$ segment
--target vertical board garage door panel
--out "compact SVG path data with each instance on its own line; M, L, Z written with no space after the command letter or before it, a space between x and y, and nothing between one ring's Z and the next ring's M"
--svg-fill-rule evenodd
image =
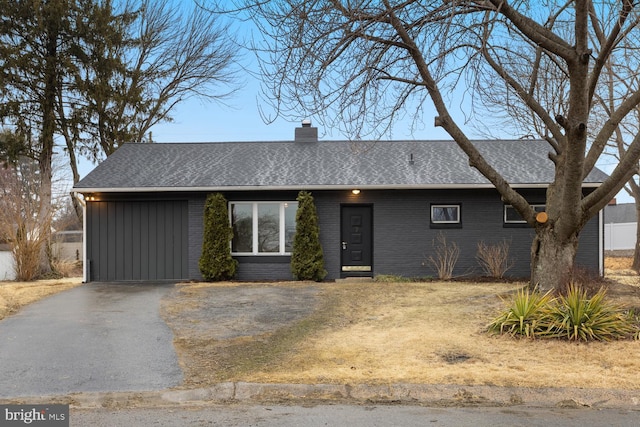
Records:
M188 206L186 201L147 201L133 202L90 202L87 207L88 258L91 262L91 273L90 280L106 281L151 280L170 280L187 278L188 240Z
M104 202L100 202L100 213L98 219L99 221L98 225L100 228L100 235L98 251L97 253L98 257L98 268L101 280L108 280L109 266L108 254L116 249L114 247L110 247L109 238L109 227L108 229L109 221L108 222L109 214L109 204Z
M172 232L167 234L167 243L164 247L165 251L165 256L167 260L173 260L173 262L167 263L165 264L167 267L166 275L169 277L175 277L175 268L174 263L180 261L173 258L173 247L176 243L176 235ZM176 213L175 210L175 203L167 210L166 224L167 230L173 229L175 225L174 217ZM180 229L178 228L177 232L180 232ZM178 263L178 269L180 266Z
M131 275L134 280L141 280L141 232L142 234L141 225L141 220L140 216L141 212L141 203L131 204L132 216L131 232L132 240L131 244L132 256L132 270Z
M188 203L182 203L177 205L179 210L179 217L181 230L178 236L181 239L175 243L174 250L174 258L180 260L182 276L188 277L188 248L188 225ZM186 248L182 250L178 248Z
M141 219L140 232L140 278L149 276L150 264L149 258L150 244L149 237L150 239L149 226L149 208L148 204L140 204L140 215ZM142 254L147 254L147 256L142 256Z
M134 280L133 271L133 264L135 263L135 259L133 251L133 241L140 238L137 230L133 226L133 211L135 206L140 203L126 203L124 206L124 260L125 258L124 267L124 276L125 280ZM125 261L129 259L129 262Z
M109 224L108 226L109 234L109 243L113 249L107 254L108 264L108 280L117 280L118 277L124 277L120 275L118 270L122 271L124 259L123 254L123 247L122 243L123 227L121 206L118 202L108 205L109 216L107 220Z
M148 262L148 270L146 278L150 280L156 279L156 274L158 266L157 257L158 246L156 230L157 230L157 211L154 205L148 205L149 216L148 219L148 239L149 243Z
M173 244L170 250L170 256L173 261L174 278L182 278L186 275L188 270L187 251L181 248L187 248L188 228L187 224L188 218L188 206L186 203L174 202L173 211L173 215L172 236Z
M126 233L125 224L125 215L124 204L121 202L115 202L115 225L113 234L115 238L115 245L116 249L114 265L115 272L114 277L118 278L128 279L125 274L126 256L126 250L125 237Z
M168 222L166 217L171 215L171 206L166 206L165 209L157 209L157 216L156 233L158 240L158 259L159 263L157 272L162 277L172 277L168 272L170 267L167 263L168 258L166 254L169 249L168 247L171 243L167 238L166 228Z
M103 233L102 228L105 227L104 235L106 236L106 223L102 225L100 218L106 206L106 204L99 202L94 202L88 206L92 209L87 209L87 243L88 259L92 261L90 267L93 275L100 276L100 265L99 261L101 236Z
M171 234L172 244L169 248L168 255L172 261L173 274L173 278L184 278L188 270L187 255L187 251L182 248L187 248L188 230L188 207L187 203L177 202L173 202L173 213L171 229Z
M155 209L156 221L153 228L157 240L156 263L156 273L154 278L158 278L166 276L165 272L166 268L165 249L166 241L165 236L165 232L159 232L164 229L165 223L165 215L166 209L160 209L156 204Z

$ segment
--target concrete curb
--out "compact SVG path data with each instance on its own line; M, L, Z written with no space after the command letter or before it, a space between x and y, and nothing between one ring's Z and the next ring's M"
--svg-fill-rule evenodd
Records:
M640 410L640 390L502 387L486 386L408 384L376 385L286 384L272 384L237 382L218 383L212 387L193 389L176 389L160 391L91 393L77 393L59 396L24 397L0 400L0 403L68 403L74 408L123 408L128 407L195 406L216 403L289 403L294 404L302 402L326 403L381 404L401 404L448 407L467 406L512 406L586 408L622 408Z

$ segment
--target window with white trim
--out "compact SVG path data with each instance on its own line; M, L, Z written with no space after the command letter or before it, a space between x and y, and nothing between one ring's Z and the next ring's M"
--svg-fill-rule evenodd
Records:
M232 253L240 255L287 255L291 254L296 225L295 220L298 202L231 202L229 211L233 230Z
M504 205L504 224L526 224L526 221L522 217L512 205ZM547 205L541 204L536 204L532 206L535 212L544 212Z
M444 225L449 224L449 225L461 223L460 216L460 204L431 204L431 224L439 224Z

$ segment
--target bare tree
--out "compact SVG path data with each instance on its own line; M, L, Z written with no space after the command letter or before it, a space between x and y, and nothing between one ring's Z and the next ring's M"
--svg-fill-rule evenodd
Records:
M532 282L545 289L558 288L572 269L577 249L579 232L590 218L596 215L633 175L640 153L640 133L631 140L609 178L590 194L583 195L583 179L592 171L621 120L631 114L640 102L640 91L636 86L630 90L603 124L593 119L595 96L602 88L602 74L606 63L620 51L623 43L638 32L638 6L631 0L598 3L588 0L533 2L494 0L410 1L290 1L267 2L247 0L237 5L243 16L250 16L265 36L265 42L256 44L264 75L264 81L276 112L281 115L301 113L319 115L325 125L341 128L358 138L369 127L382 132L399 116L408 112L419 120L425 103L432 102L437 112L434 124L443 128L468 156L470 164L492 183L505 201L513 206L536 232L531 250ZM451 115L450 92L461 87L478 103L497 86L510 88L508 94L538 120L539 125L535 130L549 145L549 157L555 167L555 175L547 190L546 201L548 221L539 224L534 208L487 162ZM554 84L541 71L544 65L549 73L566 75L562 88L547 89Z
M14 261L16 279L20 281L29 281L38 277L41 273L42 257L48 240L53 210L48 207L49 199L42 197L43 182L37 162L27 158L23 158L6 168L0 168L0 234L10 247Z
M153 142L149 131L155 124L171 120L171 113L177 105L189 98L196 97L209 101L222 99L229 96L237 89L239 80L234 66L238 56L228 30L215 15L195 6L168 0L130 0L118 14L115 29L112 18L84 22L81 29L83 53L80 57L78 78L74 82L71 93L61 93L58 100L59 115L62 123L69 126L62 126L68 151L80 153L93 160L109 155L125 142ZM78 180L77 163L73 163L74 183ZM78 131L73 124L93 124Z
M640 87L640 53L637 48L640 43L640 36L636 32L628 37L622 42L619 55L609 60L605 65L603 76L603 90L597 94L597 111L603 122L609 119L616 119L613 115L616 110L616 105L624 102L626 98ZM618 162L640 131L640 106L636 105L629 115L620 120L610 142L612 149L609 154ZM627 193L634 199L636 214L636 220L640 221L640 190L639 175L640 165L635 164L635 174L629 179L624 188ZM632 267L636 272L640 273L640 226L636 232L636 241L634 251Z
M637 47L640 43L640 35L637 31L629 32L607 59L604 65L598 86L595 91L590 114L591 123L587 130L588 134L587 144L599 138L598 132L611 120L618 123L603 153L612 156L604 162L619 162L626 152L631 142L640 131L640 106L635 106L624 118L616 117L620 105L640 88L640 54ZM570 86L568 73L539 48L534 57L520 59L528 65L516 71L525 76L530 70L534 70L534 77L528 79L527 91L535 94L540 103L546 109L553 110L567 99ZM507 113L500 125L518 129L524 136L547 135L547 128L537 115L513 93L509 86L490 85L486 80L483 84L476 86L480 89L491 87L483 92L482 107L493 114ZM637 219L640 219L640 188L637 172L627 182L624 189L635 201ZM566 21L559 20L557 15L549 18L544 25L566 35L570 32ZM640 226L636 234L636 241L632 267L636 272L640 272ZM602 39L604 34L602 30L594 27L596 36Z
M0 0L0 80L3 90L0 94L0 124L21 136L26 145L20 147L15 144L10 152L0 145L0 154L13 156L26 155L38 160L44 180L51 175L51 161L59 140L69 156L74 182L79 181L78 160L81 155L94 161L109 155L123 142L150 142L149 129L157 123L170 120L174 107L192 96L205 100L222 99L231 94L238 86L234 67L237 51L228 31L215 16L195 6L172 0L130 0L119 2L108 0L74 0L26 1Z

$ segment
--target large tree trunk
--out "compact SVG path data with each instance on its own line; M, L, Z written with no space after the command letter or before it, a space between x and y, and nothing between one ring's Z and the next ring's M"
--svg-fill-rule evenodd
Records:
M38 217L40 232L45 234L39 241L44 243L41 266L43 272L51 272L51 258L47 248L51 231L50 227L52 216L52 167L53 151L55 143L54 139L56 128L56 118L55 114L56 100L56 93L59 81L58 66L60 61L58 47L60 36L60 28L61 14L64 9L58 2L47 3L45 22L45 34L46 40L45 44L46 54L45 59L43 96L41 101L42 115L42 127L40 137L40 152L39 156L40 180L41 187L40 192L40 208Z
M571 277L574 265L578 244L578 237L576 233L567 240L562 241L554 234L552 229L547 227L538 230L532 244L531 255L531 286L537 286L541 291L556 290L560 290L567 284Z

